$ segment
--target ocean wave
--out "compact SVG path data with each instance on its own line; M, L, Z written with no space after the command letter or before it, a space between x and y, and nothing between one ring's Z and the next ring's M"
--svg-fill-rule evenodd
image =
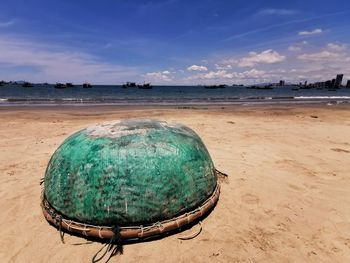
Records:
M350 96L296 96L298 97L293 97L296 99L350 99Z
M299 96L295 97L291 96L251 96L235 97L223 97L222 98L216 97L182 97L165 98L158 97L140 98L116 97L108 98L104 97L86 98L76 98L72 97L58 98L0 98L0 106L23 105L101 105L191 105L189 104L198 105L218 105L241 104L252 104L261 103L265 104L292 103L319 103L337 101L345 102L350 100L350 96Z

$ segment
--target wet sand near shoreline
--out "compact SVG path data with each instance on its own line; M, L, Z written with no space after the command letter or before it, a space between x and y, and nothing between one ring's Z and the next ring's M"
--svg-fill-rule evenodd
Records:
M186 231L154 241L125 245L123 255L114 256L109 262L318 262L348 262L350 258L350 105L326 105L272 105L245 107L241 106L153 107L96 106L92 107L0 107L0 202L1 218L0 262L90 262L94 254L101 248L101 244L65 234L65 244L61 243L58 231L47 223L41 212L40 203L41 187L39 183L44 174L49 158L64 139L75 131L96 123L127 118L144 118L180 122L188 126L198 133L207 147L217 169L229 175L227 180L221 184L222 192L218 203L212 213L202 221L203 232L196 238L184 241L177 238L190 235L198 230L198 225Z

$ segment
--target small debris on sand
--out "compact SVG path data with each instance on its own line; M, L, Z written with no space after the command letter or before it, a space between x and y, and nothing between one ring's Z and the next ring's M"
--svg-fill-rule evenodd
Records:
M338 152L350 153L350 151L344 149L338 148L331 148L331 150Z

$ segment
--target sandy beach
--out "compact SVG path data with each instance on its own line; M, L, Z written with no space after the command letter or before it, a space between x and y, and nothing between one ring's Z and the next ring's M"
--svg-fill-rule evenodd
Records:
M44 107L0 108L0 202L1 218L0 262L89 262L102 244L66 234L65 245L61 243L58 231L47 223L41 212L40 197L42 188L39 184L51 155L64 139L75 131L96 123L127 118L148 118L180 122L190 127L200 135L208 149L217 169L229 175L227 180L222 183L222 190L219 202L210 215L202 222L203 230L198 237L185 241L177 238L198 231L198 226L181 233L150 242L124 245L124 254L112 258L110 262L350 262L350 106L280 106L235 107L159 108L101 107Z

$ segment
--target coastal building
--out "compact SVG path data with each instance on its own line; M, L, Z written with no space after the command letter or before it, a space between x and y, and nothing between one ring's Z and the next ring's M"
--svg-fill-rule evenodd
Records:
M334 88L339 88L341 86L343 78L343 74L337 74L335 81Z
M280 80L279 85L280 86L284 86L285 85L285 81L284 80Z
M348 80L347 83L346 87L349 88L350 88L350 80Z
M325 86L325 82L317 82L313 84L313 87L320 88L324 88Z
M331 87L329 88L335 88L335 84L336 80L334 79L332 79L331 82Z

